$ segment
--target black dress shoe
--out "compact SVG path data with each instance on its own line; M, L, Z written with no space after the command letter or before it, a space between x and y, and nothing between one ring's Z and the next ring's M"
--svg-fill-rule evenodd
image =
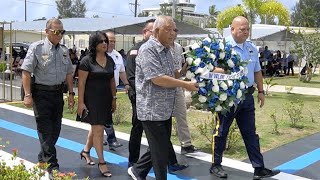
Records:
M181 147L181 154L193 153L200 150L200 148L198 148L192 145L184 147Z
M168 169L169 173L182 170L187 168L188 167L190 166L186 164L184 165L177 163L176 163L172 165L168 165Z
M103 141L103 145L108 145L108 142L107 141Z
M209 169L210 173L220 178L227 178L228 175L227 174L224 170L221 165L216 165L212 164L211 168Z
M256 180L263 178L271 177L276 175L280 173L280 170L272 170L265 168L255 168L254 173L253 179Z
M115 142L109 143L109 148L112 149L113 149L123 146L122 144L117 141L113 141Z

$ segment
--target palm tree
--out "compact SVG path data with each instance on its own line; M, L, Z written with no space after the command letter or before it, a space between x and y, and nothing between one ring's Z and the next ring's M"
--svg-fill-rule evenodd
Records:
M220 13L217 18L217 27L220 32L223 28L228 26L236 16L244 16L248 18L250 27L250 38L251 40L252 28L252 24L254 23L257 16L261 18L266 16L269 17L277 17L279 21L279 24L284 25L289 25L290 19L289 12L283 4L274 0L243 0L243 5L238 5L234 7L229 8Z
M209 7L209 13L210 15L209 20L209 24L208 26L212 28L215 27L216 22L218 14L221 12L219 11L217 11L216 6L217 5L213 5Z

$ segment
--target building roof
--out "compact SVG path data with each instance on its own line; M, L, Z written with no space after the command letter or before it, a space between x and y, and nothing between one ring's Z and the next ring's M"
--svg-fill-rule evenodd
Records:
M113 31L117 34L123 34L127 35L142 34L142 28L146 20L152 19L155 17L112 17L110 18L75 18L61 19L67 34L76 34L89 33L100 30L101 31ZM29 31L44 31L46 24L47 20L42 20L38 21L15 22L11 25L13 30ZM179 34L207 34L210 32L199 27L188 24L183 22L175 21L178 29L179 29ZM5 26L5 30L9 30L9 26Z
M293 38L295 32L296 34L299 30L304 32L307 33L316 32L315 28L296 27L292 26L287 27L285 26L278 25L258 24L253 24L252 27L252 40L271 40L269 41L281 40L285 39L284 35L288 38ZM231 31L230 27L223 29L223 33L222 36L219 32L221 38L222 37L226 37L230 35L231 35ZM217 33L218 32L217 28L207 28L209 31ZM288 33L285 35L286 31ZM289 31L286 30L288 29Z

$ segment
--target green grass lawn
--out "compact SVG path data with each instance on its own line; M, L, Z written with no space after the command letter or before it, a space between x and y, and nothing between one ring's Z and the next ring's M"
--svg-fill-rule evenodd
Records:
M313 96L309 96L296 94L278 93L272 93L272 96L267 96L264 108L256 107L256 123L257 131L260 137L261 151L267 151L274 148L288 143L309 135L320 132L320 98ZM205 152L211 153L211 145L210 141L212 129L212 123L206 130L206 136L201 135L199 129L196 128L196 125L203 124L204 121L210 122L212 118L212 114L211 113L194 110L188 110L188 118L189 126L192 136L193 144L198 147L199 147ZM131 104L126 94L120 93L118 95L117 106L117 111L114 116L115 128L118 131L129 133L131 128ZM299 123L302 128L291 128L289 118L284 111L284 103L300 98L304 103L304 107L302 113L303 117ZM241 138L240 142L235 144L231 149L225 152L225 156L235 159L246 159L247 157L245 149ZM64 110L64 118L75 120L75 112L71 113L66 107ZM280 134L275 134L273 130L275 125L270 115L275 111L277 124ZM178 139L173 128L172 143L179 145ZM13 104L13 105L23 107L22 103Z
M297 73L295 76L276 77L273 77L273 83L277 83L279 85L292 86L305 87L320 88L320 76L318 74L314 74L310 82L306 83L299 81L299 77Z

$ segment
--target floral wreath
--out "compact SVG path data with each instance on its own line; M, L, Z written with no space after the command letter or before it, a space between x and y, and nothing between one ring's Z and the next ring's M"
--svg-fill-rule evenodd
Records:
M189 66L186 74L186 78L199 84L199 89L198 93L194 94L192 98L192 104L198 109L210 110L212 113L217 112L224 114L230 111L230 108L234 106L237 107L238 104L245 99L245 93L247 93L247 87L248 79L246 75L247 71L246 67L247 61L241 60L240 55L232 48L231 44L227 44L223 38L219 40L212 37L208 37L200 41L198 41L191 45L190 50L186 52L187 57L186 60ZM225 74L217 73L213 72L216 66L225 70Z

